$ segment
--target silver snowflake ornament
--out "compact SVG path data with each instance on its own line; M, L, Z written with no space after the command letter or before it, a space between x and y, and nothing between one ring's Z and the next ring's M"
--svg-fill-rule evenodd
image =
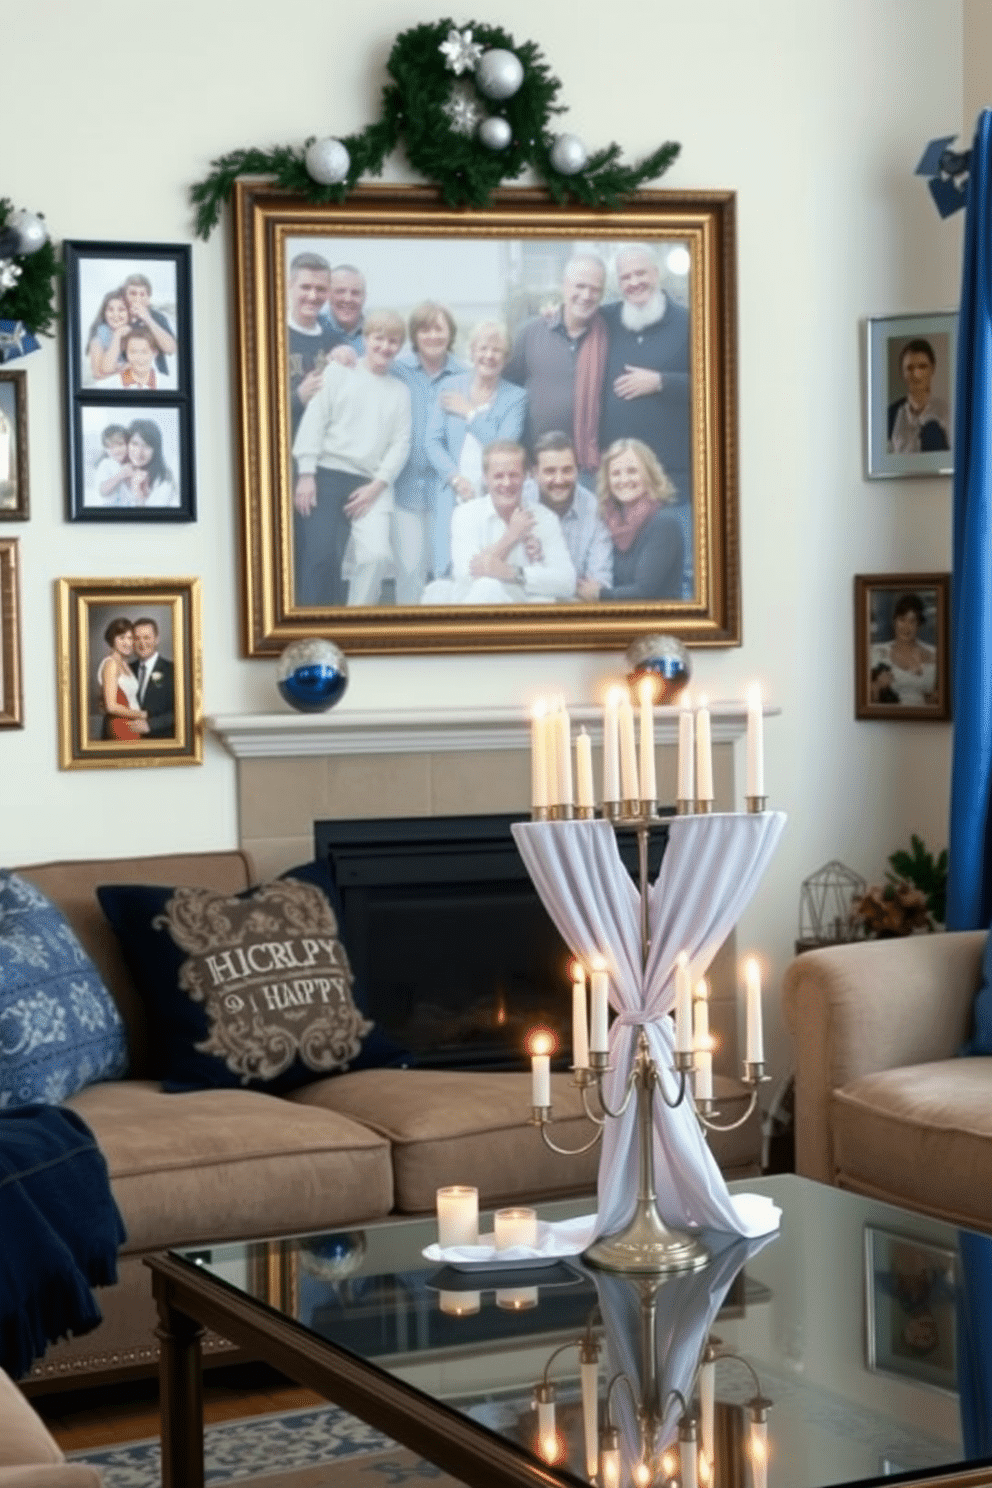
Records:
M5 259L0 259L0 292L4 292L15 287L22 274L22 268L11 260Z
M451 28L446 39L438 48L446 58L448 68L457 75L474 69L483 52L482 46L472 41L472 29L467 29L461 32L455 28Z
M453 87L448 100L443 106L443 111L449 119L452 129L458 133L471 136L485 116L485 111L478 101L469 85L461 84Z

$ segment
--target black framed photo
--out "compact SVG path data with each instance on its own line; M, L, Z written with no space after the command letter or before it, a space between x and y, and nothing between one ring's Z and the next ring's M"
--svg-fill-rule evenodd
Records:
M65 289L65 338L69 519L92 521L193 521L196 515L193 449L193 398L189 244L123 244L73 241L64 243Z
M866 719L947 721L951 718L949 619L950 574L912 574L855 575L855 718Z
M21 370L0 370L0 521L23 520L29 516L28 483L28 439L26 373Z

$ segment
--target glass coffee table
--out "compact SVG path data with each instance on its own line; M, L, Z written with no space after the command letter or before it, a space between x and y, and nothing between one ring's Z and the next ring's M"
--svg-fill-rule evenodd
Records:
M781 1232L767 1242L715 1242L714 1262L703 1271L650 1283L594 1270L575 1260L536 1269L470 1272L430 1264L421 1251L437 1238L434 1219L388 1220L348 1232L173 1251L148 1259L160 1312L163 1475L164 1488L202 1488L203 1434L199 1336L207 1326L474 1488L572 1488L595 1477L598 1488L645 1488L652 1482L700 1488L810 1488L894 1480L992 1483L978 1455L990 1431L974 1419L977 1381L962 1378L960 1286L983 1270L992 1277L992 1241L899 1209L789 1175L745 1181L738 1189L769 1194L783 1209ZM545 1219L590 1212L588 1201L543 1206Z

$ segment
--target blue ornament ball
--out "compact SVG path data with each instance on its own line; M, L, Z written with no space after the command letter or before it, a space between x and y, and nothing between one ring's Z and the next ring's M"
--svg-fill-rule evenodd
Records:
M280 655L277 668L277 687L283 700L298 711L308 713L327 711L343 698L348 684L348 664L345 655L335 643L327 639L309 638L291 642Z
M654 701L657 705L674 703L691 678L691 662L688 650L679 639L663 634L653 634L637 638L626 650L625 659L628 667L627 680L634 690L645 675L654 680Z

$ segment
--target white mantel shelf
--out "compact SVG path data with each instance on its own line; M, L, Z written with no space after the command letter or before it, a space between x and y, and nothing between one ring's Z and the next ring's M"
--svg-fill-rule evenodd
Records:
M519 708L470 708L462 709L345 711L306 715L295 713L212 715L204 722L235 759L483 751L524 749L530 746L530 721L528 713ZM728 743L744 737L746 730L746 708L740 702L715 702L710 705L713 743ZM569 708L574 731L584 726L596 744L602 740L602 708L591 705ZM677 744L678 707L658 707L655 712L657 744ZM764 716L778 715L780 708L765 704Z

